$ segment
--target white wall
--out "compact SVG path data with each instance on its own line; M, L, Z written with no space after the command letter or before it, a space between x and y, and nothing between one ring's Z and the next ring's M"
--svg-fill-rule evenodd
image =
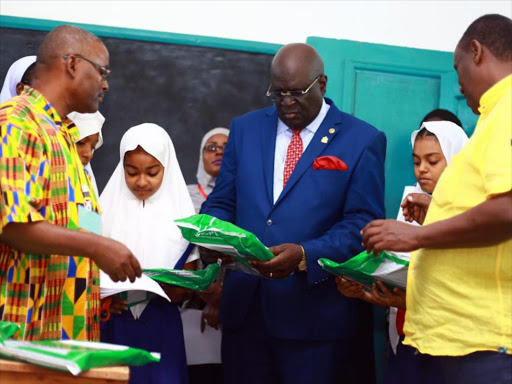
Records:
M305 41L308 36L318 36L411 47L448 51L453 51L458 40L469 24L478 17L487 13L500 13L512 18L512 1L318 1L103 1L94 0L84 1L73 0L63 1L22 1L0 0L0 14L5 15L76 22L199 35L277 43Z

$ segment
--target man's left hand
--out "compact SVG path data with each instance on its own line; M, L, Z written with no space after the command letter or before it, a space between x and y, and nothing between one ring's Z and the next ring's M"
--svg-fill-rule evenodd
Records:
M367 249L368 253L372 251L377 253L383 250L403 252L410 252L420 248L419 239L423 227L414 226L406 223L399 222L395 220L375 220L366 225L361 232L363 239L363 244Z
M268 248L276 257L271 260L266 262L250 261L249 263L258 270L264 276L279 279L286 278L296 270L302 258L303 254L302 248L300 245L291 243L287 243Z

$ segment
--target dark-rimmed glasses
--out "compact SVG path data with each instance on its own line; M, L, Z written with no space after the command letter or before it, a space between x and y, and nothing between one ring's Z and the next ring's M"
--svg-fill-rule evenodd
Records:
M308 87L304 90L299 90L277 91L271 91L272 83L269 86L266 93L266 96L271 98L272 101L277 102L281 102L286 96L290 96L292 98L296 99L302 97L308 93L309 91L319 79L322 75L318 75Z
M110 74L112 70L107 66L103 66L81 55L77 54L68 54L62 57L65 60L72 56L79 58L88 62L94 66L98 71L105 81Z
M207 144L203 149L208 152L217 152L220 150L224 150L225 148L225 146L221 146L213 144Z

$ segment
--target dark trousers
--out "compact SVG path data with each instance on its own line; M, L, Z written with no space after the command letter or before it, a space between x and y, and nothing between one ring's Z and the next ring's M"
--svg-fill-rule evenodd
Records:
M393 352L390 344L388 354L388 364L383 383L388 384L449 384L443 378L440 362L433 356L419 353L415 348L402 344L404 338L402 335L397 346L396 356Z
M455 384L508 384L512 383L512 355L503 353L487 351L482 351L463 356L450 357L452 356L436 356L435 359L439 361L446 383Z
M242 327L236 331L223 329L222 350L225 384L320 384L361 383L357 380L358 368L362 374L365 369L373 371L373 361L354 361L351 340L337 340L317 341L280 339L269 336L264 328L262 311L258 300L255 300Z

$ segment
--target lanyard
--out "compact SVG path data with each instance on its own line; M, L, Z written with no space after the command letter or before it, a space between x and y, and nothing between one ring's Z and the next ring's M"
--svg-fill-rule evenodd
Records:
M201 185L199 183L198 185L198 189L201 194L204 198L206 200L208 196L205 192Z

